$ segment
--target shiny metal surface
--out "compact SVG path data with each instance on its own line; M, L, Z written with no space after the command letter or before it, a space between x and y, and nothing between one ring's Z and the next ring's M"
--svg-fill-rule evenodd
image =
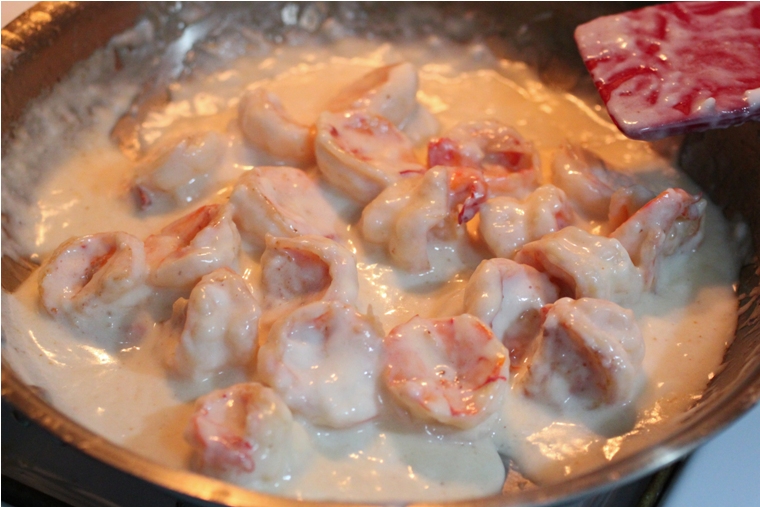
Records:
M598 470L549 486L463 502L456 505L479 507L526 505L566 505L619 484L635 480L682 457L710 435L739 416L760 398L760 265L760 123L750 123L736 128L687 136L680 155L681 164L726 211L728 217L740 216L748 222L754 238L754 259L743 269L739 289L741 307L737 337L725 356L725 367L714 379L703 397L673 429L644 449ZM3 30L2 105L2 126L3 144L13 141L13 130L27 103L52 85L79 59L87 56L112 35L133 24L148 9L133 3L68 2L54 5L46 3L36 7ZM504 19L482 29L490 34L489 45L495 50L526 59L553 85L571 89L591 86L570 38L575 24L600 14L626 8L625 4L549 4L500 4L434 5L444 18L464 9L480 12L481 19ZM294 506L303 503L257 493L189 472L166 468L119 447L86 430L45 402L44 397L19 380L12 367L2 360L2 397L28 418L90 456L130 475L177 493L181 500L199 504ZM3 288L10 291L25 272L4 236ZM274 16L282 6L273 4L251 6L267 16ZM368 11L392 20L392 14L380 5ZM84 32L84 42L76 42ZM308 505L328 505L308 501Z

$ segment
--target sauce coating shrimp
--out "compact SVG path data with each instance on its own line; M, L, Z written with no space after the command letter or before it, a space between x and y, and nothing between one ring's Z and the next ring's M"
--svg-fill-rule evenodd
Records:
M498 409L509 375L509 353L486 325L474 316L464 314L456 317L445 319L426 319L416 316L406 323L397 326L384 338L386 364L383 374L383 381L397 403L408 410L412 415L425 421L433 421L460 428L470 428L482 422Z
M259 313L259 306L244 279L229 269L221 268L203 277L193 289L188 299L180 298L174 303L172 318L164 325L167 332L164 342L167 346L165 361L169 369L176 375L201 381L229 367L246 366L253 358L257 345Z
M223 267L236 268L240 249L240 236L232 219L232 209L227 205L216 204L204 206L166 226L159 233L149 236L145 242L145 246L151 271L148 281L154 286L171 288L188 289L195 285L204 275Z
M277 237L291 237L310 234L333 238L337 236L336 230L337 216L330 204L321 194L315 182L300 169L289 167L272 167L255 167L245 173L237 182L230 197L230 203L235 206L234 219L241 232L254 247L263 248L267 233Z
M153 150L138 167L132 188L140 209L157 208L162 209L185 206L204 196L210 188L214 174L225 150L225 141L218 132L207 132L186 137L177 142L162 145Z
M707 203L700 195L692 195L681 189L667 189L645 205L611 233L610 237L619 240L630 255L633 263L641 269L644 277L645 286L649 288L653 285L658 272L661 259L678 251L688 251L697 247L701 242L704 234L702 224Z
M350 304L355 304L359 292L358 277L354 256L348 249L332 240L323 237L307 235L293 238L276 238L272 236L266 236L266 249L261 258L265 317L269 322L304 304L319 300L332 300Z
M262 381L271 386L281 395L292 410L301 414L315 424L336 428L348 427L373 418L378 414L378 376L382 338L376 323L349 305L334 301L318 301L301 307L275 322L266 340L259 350L257 371Z
M354 199L362 203L367 203L376 197L382 190L402 177L424 173L425 168L417 162L411 143L404 134L385 118L365 112L332 113L326 112L321 114L317 122L317 134L315 144L317 165L327 181Z
M196 400L194 412L185 431L185 438L194 450L193 467L201 473L243 485L249 485L251 480L273 482L280 480L287 474L292 456L291 447L293 420L288 407L274 391L257 383L243 383L210 393Z
M528 243L570 225L574 217L573 211L563 191L552 185L542 185L521 202L511 197L503 196L491 198L481 206L478 230L484 241L496 256L504 258L513 258L519 248Z
M313 164L314 160L314 130L313 126L304 125L297 122L289 115L276 95L262 88L258 88L242 96L239 104L238 115L239 123L245 139L253 145L263 150L272 156L303 167Z
M426 271L431 268L427 248L430 235L443 239L455 238L464 232L463 224L472 219L485 199L486 185L481 173L471 168L436 167L427 171L423 176L399 182L382 193L363 210L360 226L365 239L375 243L387 243L390 255L394 262L404 269L414 272Z
M610 198L610 203L607 226L610 231L614 230L631 217L636 212L656 196L652 191L641 185L634 185L620 188L614 192Z
M563 298L543 309L542 333L537 342L536 350L526 364L524 374L520 381L527 395L556 406L562 406L573 400L585 409L594 409L604 405L622 405L631 401L636 391L636 384L644 354L644 342L632 312L608 301L586 298L575 300Z
M382 116L395 125L400 127L415 111L418 106L416 98L418 86L418 77L416 69L411 63L404 62L376 68L369 72L340 91L327 107L330 112L365 111L373 115Z
M110 232L70 239L59 246L41 268L38 281L41 304L52 317L66 319L85 334L104 338L108 342L124 338L132 331L131 326L140 306L151 293L146 283L149 272L143 242L129 234L121 232Z
M496 258L482 261L469 280L465 288L464 299L465 312L477 317L489 326L510 352L511 368L517 368L539 332L541 320L540 311L542 307L557 300L559 291L550 281L548 276L527 265L517 263L507 259Z
M610 199L613 193L620 187L629 186L635 183L631 177L622 173L609 169L603 160L584 148L568 144L564 144L555 154L552 166L552 183L563 190L576 206L591 218L606 218L610 205Z
M633 303L638 300L643 289L643 281L639 270L635 267L623 245L615 239L594 235L576 227L570 226L557 232L549 234L538 240L527 244L515 256L515 262L527 264L548 275L554 284L560 287L560 296L569 296L578 299L585 297L604 299L620 304Z
M489 120L465 122L457 125L443 137L431 140L428 146L428 166L433 167L438 165L470 167L481 169L488 184L489 195L512 195L521 198L536 188L540 179L540 161L538 153L531 142L527 141L514 129L497 121Z

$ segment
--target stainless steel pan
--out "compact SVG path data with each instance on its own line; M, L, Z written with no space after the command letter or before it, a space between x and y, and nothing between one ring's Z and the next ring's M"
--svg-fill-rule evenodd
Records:
M730 129L691 135L685 138L679 156L680 164L725 211L729 218L743 218L749 225L754 241L754 255L742 272L737 290L740 295L739 324L735 340L725 355L724 367L692 409L667 432L645 448L604 467L557 484L460 503L480 507L518 505L563 504L655 471L683 456L744 412L760 398L760 263L760 124L752 123ZM163 25L168 47L182 36L182 31L166 29L178 4L144 5L131 2L42 3L3 29L2 104L3 153L13 137L26 108L66 73L76 61L84 58L114 35L146 16ZM571 40L575 25L602 14L633 7L619 3L569 3L513 4L495 3L437 4L425 5L437 23L462 40L484 33L492 49L523 60L536 67L547 83L567 89L588 90L591 85ZM84 429L51 406L33 387L24 384L3 358L2 369L2 397L18 411L73 447L123 473L125 485L140 478L179 498L177 506L185 502L242 505L295 506L303 503L260 494L188 472L166 468L125 450ZM275 30L282 28L284 8L301 15L309 8L322 15L346 6L318 4L254 4L246 7L249 15ZM357 6L364 17L364 29L381 37L394 36L395 8L388 3ZM4 290L12 290L28 272L28 263L14 255L13 238L4 233L2 282ZM153 85L167 76L166 66L155 71ZM137 109L145 104L147 94L134 98ZM174 57L164 54L168 66ZM4 176L3 186L14 184ZM221 5L213 8L228 9L233 7Z

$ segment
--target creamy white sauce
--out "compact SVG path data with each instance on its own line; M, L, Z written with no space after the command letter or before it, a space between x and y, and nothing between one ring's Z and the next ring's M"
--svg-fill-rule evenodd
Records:
M529 479L541 485L599 466L639 448L694 402L717 371L734 332L737 305L732 286L739 260L734 257L729 227L712 204L707 209L705 240L696 252L667 258L655 290L631 307L644 336L646 352L637 400L625 410L604 409L564 414L509 391L498 414L474 429L456 431L411 421L384 399L380 418L341 430L319 428L296 416L297 463L282 481L249 484L255 488L298 498L365 501L462 499L498 493L505 481L503 454ZM436 39L424 43L393 45L346 39L331 46L275 47L261 55L234 61L228 69L172 85L173 103L148 119L143 137L151 141L170 131L217 130L225 135L229 145L217 176L221 190L205 201L222 202L242 170L272 160L246 145L235 123L236 107L243 90L263 84L279 95L288 112L299 122L312 125L335 91L377 66L404 60L417 65L420 81L418 100L437 118L442 133L461 121L495 119L512 126L538 147L546 176L552 152L565 140L583 145L658 192L673 185L698 193L698 189L647 144L625 139L599 109L575 97L547 89L524 64L494 59L482 45L455 46ZM27 383L42 387L52 405L98 434L163 464L182 468L189 467L191 448L182 437L196 396L247 378L243 370L232 370L195 386L169 377L159 358L160 344L155 333L138 342L105 346L94 337L81 337L52 319L39 307L36 276L32 276L15 294L3 294L4 356ZM34 204L11 211L32 214L35 219L14 234L35 258L44 259L67 238L111 230L125 230L142 239L203 203L164 214L137 214L129 189L135 166L108 140L108 131L119 115L115 107L78 136L77 144L57 155L34 191ZM356 225L361 209L322 182L319 189L341 215L340 237L356 254L359 279L359 311L376 315L385 332L416 315L428 317L454 316L462 312L464 285L485 252L466 244L430 244L431 271L413 275L392 267L383 247L364 243ZM241 273L258 292L260 268L255 257L243 252ZM418 158L424 162L425 141L417 145ZM600 225L588 221L590 231Z

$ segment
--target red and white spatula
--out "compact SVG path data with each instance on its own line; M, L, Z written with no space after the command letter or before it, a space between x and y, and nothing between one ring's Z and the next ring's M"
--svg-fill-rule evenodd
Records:
M760 2L684 2L659 5L593 20L576 28L575 38L584 61L613 120L624 134L631 138L650 140L687 132L731 126L750 120L760 120Z

